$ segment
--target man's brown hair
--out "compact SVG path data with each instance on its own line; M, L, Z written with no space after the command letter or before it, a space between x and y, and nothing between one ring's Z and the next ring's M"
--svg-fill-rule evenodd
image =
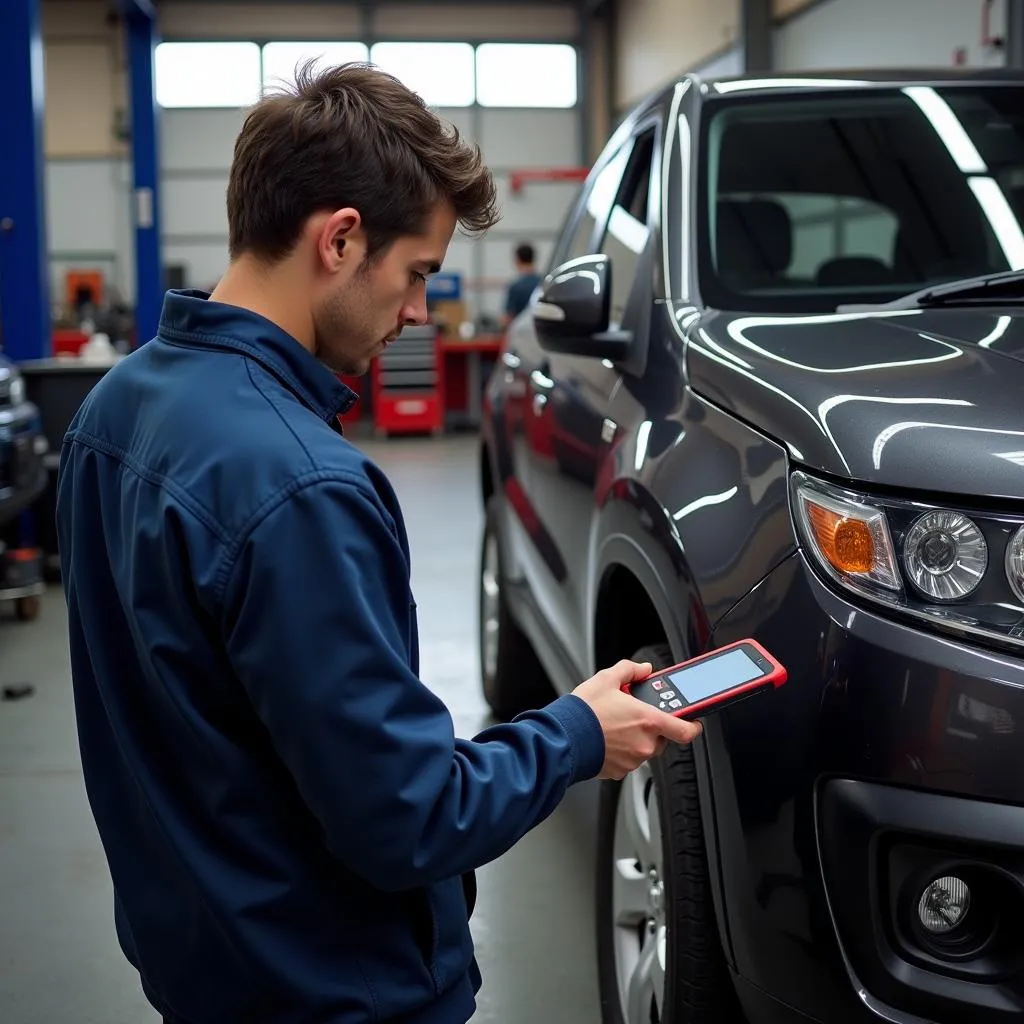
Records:
M368 237L369 257L377 256L400 236L423 232L436 202L449 200L463 229L472 235L487 230L499 220L494 182L477 148L463 140L455 128L439 119L416 94L392 76L370 65L351 63L318 71L313 60L297 69L295 88L265 97L250 111L236 142L227 195L230 257L247 252L273 264L291 252L307 219L317 212L352 207L359 211Z

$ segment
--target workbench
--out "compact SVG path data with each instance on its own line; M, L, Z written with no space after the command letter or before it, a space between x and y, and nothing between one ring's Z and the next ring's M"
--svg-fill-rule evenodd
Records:
M504 340L502 335L481 335L469 340L447 339L443 340L446 407L446 426L463 425L471 429L479 428L482 418L482 399L484 384L484 361L493 363L499 356Z

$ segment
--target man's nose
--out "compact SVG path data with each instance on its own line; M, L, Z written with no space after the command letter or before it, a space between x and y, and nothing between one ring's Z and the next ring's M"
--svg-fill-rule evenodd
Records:
M408 325L425 325L428 320L428 312L426 298L426 287L418 289L415 295L402 309L402 323Z

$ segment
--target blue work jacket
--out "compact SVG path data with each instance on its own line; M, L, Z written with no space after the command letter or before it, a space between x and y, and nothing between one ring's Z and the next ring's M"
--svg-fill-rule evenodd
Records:
M481 981L471 940L464 876L506 851L555 808L570 784L597 775L604 757L603 735L591 709L572 694L470 740L456 739L449 711L418 675L417 624L406 533L398 501L383 472L340 433L337 417L355 401L353 392L289 335L262 317L188 290L167 293L158 335L111 369L88 395L68 430L61 452L57 512L60 557L69 616L71 664L85 785L112 874L117 935L152 1004L174 1024L366 1024L453 1024L470 1019Z

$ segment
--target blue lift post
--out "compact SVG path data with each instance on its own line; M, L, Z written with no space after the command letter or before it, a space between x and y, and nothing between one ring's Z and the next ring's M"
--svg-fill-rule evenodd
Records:
M0 11L0 138L7 139L0 162L0 341L5 356L16 362L48 357L51 350L50 294L45 209L44 145L44 61L41 25L40 0L1 0Z
M158 110L155 93L154 53L158 40L156 13L149 0L120 0L125 15L129 58L131 110L131 134L133 169L133 210L135 229L136 311L136 345L144 344L156 334L163 303L164 287L161 250L159 182Z

